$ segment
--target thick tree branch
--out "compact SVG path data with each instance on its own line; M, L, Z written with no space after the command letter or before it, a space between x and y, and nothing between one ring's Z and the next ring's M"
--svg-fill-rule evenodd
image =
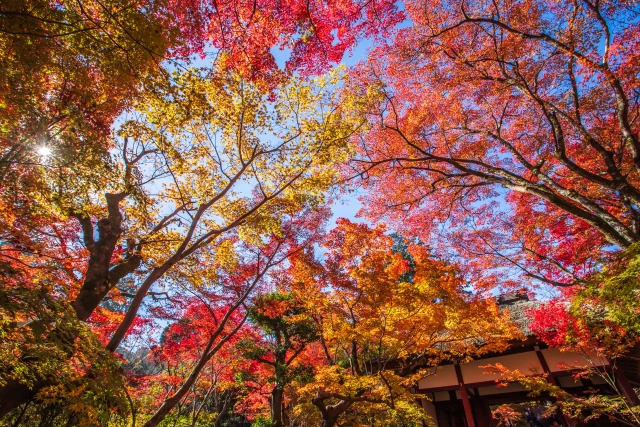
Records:
M87 320L96 308L112 288L117 284L120 279L134 271L140 264L140 255L134 254L111 269L111 259L122 232L121 225L123 218L119 208L119 203L126 197L126 193L110 194L105 194L108 216L97 221L98 241L93 240L93 229L90 218L81 214L74 215L79 221L83 229L84 239L90 254L84 281L77 298L72 302L72 306L80 320Z

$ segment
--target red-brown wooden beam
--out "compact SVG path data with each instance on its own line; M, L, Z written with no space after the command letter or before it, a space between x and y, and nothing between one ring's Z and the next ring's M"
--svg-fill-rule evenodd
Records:
M464 410L467 422L467 427L476 427L469 398L466 387L464 383L460 367L458 363L455 363L455 369L456 373L459 387Z
M543 355L538 346L535 346L535 351L539 361L546 375L547 379L552 385L559 386L558 382L556 380L551 373L550 369ZM574 427L575 425L572 419L564 414L559 408L558 413L566 426L569 427Z
M614 366L613 371L618 386L621 390L623 394L632 406L636 406L640 405L640 400L631 385L628 381L623 371L619 367Z

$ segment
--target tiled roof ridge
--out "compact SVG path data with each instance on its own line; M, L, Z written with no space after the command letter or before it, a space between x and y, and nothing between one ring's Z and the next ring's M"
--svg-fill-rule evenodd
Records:
M522 288L498 295L499 296L493 297L498 305L509 305L515 303L519 301L530 301L529 294L526 289Z
M539 305L540 301L533 300L529 298L529 292L525 289L520 289L499 295L494 298L500 310L509 310L510 319L517 324L522 332L526 336L531 336L535 335L529 328L531 321L527 313L531 309Z

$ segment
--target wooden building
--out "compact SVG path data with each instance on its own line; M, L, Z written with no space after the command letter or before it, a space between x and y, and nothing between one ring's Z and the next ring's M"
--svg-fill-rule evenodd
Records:
M585 393L590 387L602 393L613 393L613 391L601 377L594 377L590 379L574 380L571 374L571 366L584 366L590 363L579 354L560 351L554 348L549 348L537 340L528 329L528 322L525 312L537 303L528 299L525 293L513 293L498 297L498 303L509 311L512 316L521 326L527 338L523 341L513 342L509 349L499 354L488 354L472 362L459 364L453 363L431 368L431 373L418 382L418 391L428 396L431 400L422 399L422 405L427 412L436 422L438 427L496 427L496 422L492 417L492 411L500 405L510 403L523 403L530 404L534 400L520 383L512 383L505 387L497 387L496 383L497 375L487 373L481 366L499 363L511 370L517 369L521 372L527 374L535 372L548 374L548 379L573 394ZM635 405L640 404L632 387L640 387L640 376L637 360L630 358L628 360L618 361L615 374L618 381L618 386ZM540 396L534 404L539 408L550 404L551 398L547 396ZM566 427L573 427L576 423L559 413L558 420ZM595 358L596 363L608 369L613 369L607 360ZM614 424L600 418L593 426L603 427Z

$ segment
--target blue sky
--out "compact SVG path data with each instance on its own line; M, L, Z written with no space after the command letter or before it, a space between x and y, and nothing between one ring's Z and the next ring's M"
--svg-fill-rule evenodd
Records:
M348 194L340 197L340 199L335 201L332 207L333 215L328 227L332 228L335 224L336 219L342 217L350 219L352 221L362 222L363 220L355 217L362 205L357 198L357 194ZM367 58L368 52L372 45L370 40L362 39L355 47L352 52L345 55L341 63L347 66L352 66ZM290 49L285 49L281 50L274 46L271 51L279 67L283 70L290 55Z

